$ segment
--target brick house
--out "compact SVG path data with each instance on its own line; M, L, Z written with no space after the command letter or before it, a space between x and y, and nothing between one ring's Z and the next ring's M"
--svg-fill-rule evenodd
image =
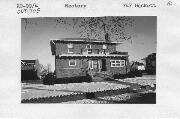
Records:
M56 77L57 79L68 78L73 77L86 76L87 72L89 73L92 72L109 72L113 74L126 74L129 70L127 66L129 65L128 54L127 52L117 52L116 50L116 46L122 43L118 42L103 41L93 39L81 38L62 38L60 39L52 39L50 42L51 49L52 53L55 57L55 71Z

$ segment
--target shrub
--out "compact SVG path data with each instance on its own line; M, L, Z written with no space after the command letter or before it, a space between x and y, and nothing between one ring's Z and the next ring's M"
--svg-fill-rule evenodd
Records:
M86 75L88 76L83 76L73 77L69 77L56 79L55 82L56 84L69 83L77 83L88 82L92 82L92 79L90 75Z
M127 78L126 74L114 74L113 77L115 79L122 79Z
M136 77L142 77L142 72L138 70L136 70L132 72Z
M135 78L135 74L131 72L129 72L126 74L127 78Z
M53 73L48 73L50 74L47 74L43 80L43 84L46 85L53 85L55 82L55 77Z

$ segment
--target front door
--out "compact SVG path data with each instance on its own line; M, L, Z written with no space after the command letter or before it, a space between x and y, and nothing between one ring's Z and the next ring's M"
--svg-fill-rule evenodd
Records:
M89 65L90 71L98 72L99 71L100 65L98 60L89 60Z

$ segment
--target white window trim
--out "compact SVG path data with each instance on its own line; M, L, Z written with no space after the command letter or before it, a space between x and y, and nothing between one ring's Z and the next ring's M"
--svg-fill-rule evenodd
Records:
M76 62L76 60L69 60L69 66L76 66ZM71 65L71 61L74 61L75 63L74 65Z
M91 44L87 44L86 47L86 49L91 49L92 48ZM88 45L90 45L90 48L87 48Z
M122 67L126 66L125 61L125 60L110 60L111 64L111 67ZM121 62L120 63L116 63L117 61ZM124 65L122 65L122 62L124 62ZM120 66L117 66L117 64L120 64ZM115 63L111 63L114 61ZM115 66L112 65L115 64Z
M69 50L69 49L73 49L72 48L68 48L68 52L69 53L74 53Z
M69 43L68 45L67 43L68 53L73 53L73 52L69 50L73 48L73 44L71 43Z
M90 54L88 53L92 54L92 49L87 49L87 54ZM89 50L91 51L88 51Z

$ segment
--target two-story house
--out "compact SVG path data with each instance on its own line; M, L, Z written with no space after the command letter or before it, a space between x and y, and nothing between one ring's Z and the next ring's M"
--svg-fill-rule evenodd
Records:
M113 74L124 74L128 72L127 65L129 64L128 57L128 53L126 52L117 52L116 49L116 45L121 43L119 42L111 42L106 40L106 41L92 39L82 38L63 38L59 39L52 39L50 42L51 47L52 55L55 55L55 66L56 78L60 79L62 78L75 77L84 76L89 72L110 72Z

